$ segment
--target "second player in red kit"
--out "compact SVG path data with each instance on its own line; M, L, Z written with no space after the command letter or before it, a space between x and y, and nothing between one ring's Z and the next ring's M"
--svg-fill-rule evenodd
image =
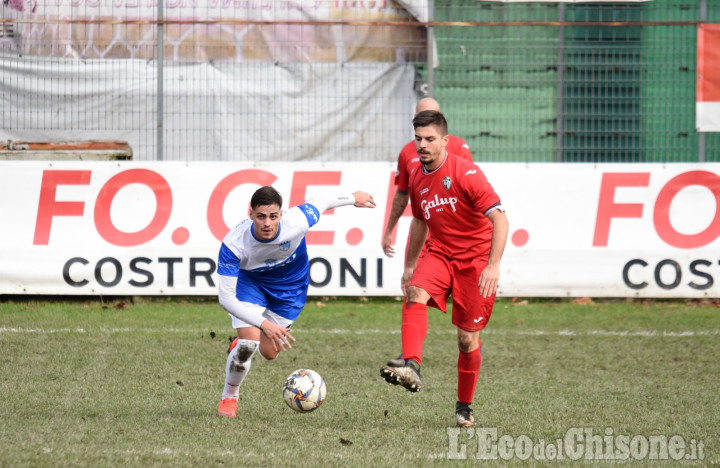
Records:
M421 166L409 176L409 189L413 216L401 288L407 299L402 310L402 338L404 366L383 366L380 373L387 382L401 385L411 391L419 391L422 387L420 376L423 343L427 332L427 304L446 312L448 297L453 296L452 321L457 328L457 341L459 349L456 418L458 425L466 427L476 424L470 407L481 365L479 332L487 325L494 303L500 271L500 262L507 238L508 224L500 199L479 167L447 152L447 121L439 111L425 111L417 114L413 120L416 147ZM417 261L429 231L430 237L425 254Z

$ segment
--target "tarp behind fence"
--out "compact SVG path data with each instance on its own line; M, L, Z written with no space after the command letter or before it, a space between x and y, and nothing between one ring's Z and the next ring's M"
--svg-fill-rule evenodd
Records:
M261 63L182 63L164 69L166 87L163 91L164 110L163 127L173 130L167 133L166 160L263 161L375 160L392 156L378 153L378 146L400 149L413 135L411 121L416 98L413 89L415 70L410 64L378 63L369 64L303 63L283 64ZM38 59L31 61L4 60L0 55L0 91L3 125L0 129L0 140L54 141L81 140L124 140L130 144L136 159L152 159L156 128L157 67L143 59L104 59L79 62ZM48 94L38 95L38 90L53 90Z

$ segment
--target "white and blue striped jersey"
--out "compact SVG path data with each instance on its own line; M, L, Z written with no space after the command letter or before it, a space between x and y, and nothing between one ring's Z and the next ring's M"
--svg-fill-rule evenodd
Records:
M309 261L305 240L305 236L309 229L319 221L320 213L317 207L308 202L283 212L279 225L278 233L274 239L267 241L259 240L254 236L252 219L247 218L236 226L226 235L221 246L218 261L218 274L226 276L237 277L236 296L238 300L264 306L279 315L290 320L295 320L305 305L309 281Z

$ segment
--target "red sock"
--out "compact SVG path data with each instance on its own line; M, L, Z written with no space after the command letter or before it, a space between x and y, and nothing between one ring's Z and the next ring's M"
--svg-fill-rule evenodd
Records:
M457 393L459 402L468 404L472 403L475 389L481 367L482 359L480 350L480 346L474 350L468 353L461 351L459 353L457 366L458 368L458 389Z
M413 302L404 302L402 310L402 324L401 328L403 357L406 359L412 359L421 364L422 347L428 329L427 308L425 304Z

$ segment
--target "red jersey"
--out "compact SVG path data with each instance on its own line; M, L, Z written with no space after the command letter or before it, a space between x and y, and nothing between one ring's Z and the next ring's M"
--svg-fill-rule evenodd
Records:
M409 190L409 176L415 168L420 165L419 159L414 140L404 146L399 154L396 174L394 182L398 190L406 192ZM464 139L452 135L448 135L449 139L446 147L446 151L472 162L473 160L470 149Z
M446 153L446 157L442 164L432 172L426 172L422 166L411 173L409 182L411 206L414 217L424 220L428 224L430 242L429 251L440 253L453 259L462 260L488 257L492 239L493 225L486 215L495 209L501 208L501 201L481 170L473 163Z

